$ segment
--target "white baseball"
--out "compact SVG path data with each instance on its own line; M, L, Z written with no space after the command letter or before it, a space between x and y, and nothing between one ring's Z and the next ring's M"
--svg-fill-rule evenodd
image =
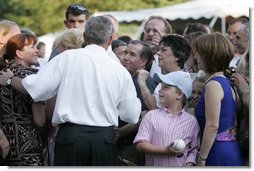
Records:
M181 139L177 139L179 140L174 141L173 148L177 151L183 151L184 150L186 146L185 142Z

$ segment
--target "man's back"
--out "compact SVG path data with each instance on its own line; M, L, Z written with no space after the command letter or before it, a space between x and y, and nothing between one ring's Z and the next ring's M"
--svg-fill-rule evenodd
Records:
M51 90L55 90L58 88L57 98L54 115L52 120L53 124L59 124L65 122L77 123L84 125L89 125L106 126L117 125L118 106L122 100L129 100L128 97L136 96L135 89L130 74L118 63L111 59L103 48L96 45L89 45L83 49L69 50L58 56L51 62L49 62L47 67L41 71L45 74L53 67L55 72L52 74L48 73L48 77L47 80L36 80L43 85L41 85L40 92L36 92L37 96L38 93L45 94L46 89L42 87L51 87ZM128 108L125 112L129 114L123 119L129 122L136 122L138 118L136 118L135 114L131 114L131 111L135 112L139 106L134 103L139 103L136 98L133 102L132 108ZM66 113L68 113L68 117L66 117ZM129 90L130 88L135 91Z
M131 76L124 68L109 57L106 50L112 42L112 36L114 29L110 20L101 16L90 18L86 25L84 37L88 45L82 49L68 50L60 54L41 69L38 74L29 76L22 80L14 77L12 79L10 71L5 73L8 76L0 75L1 85L6 85L7 80L3 79L2 76L10 80L14 79L12 86L21 91L28 92L35 101L44 101L52 97L57 94L55 110L53 116L52 123L60 126L56 137L55 151L55 165L61 166L65 165L76 166L86 165L101 166L103 165L112 166L116 164L116 139L113 127L118 125L118 115L124 121L132 123L138 122L141 110L141 106L140 101L137 97Z

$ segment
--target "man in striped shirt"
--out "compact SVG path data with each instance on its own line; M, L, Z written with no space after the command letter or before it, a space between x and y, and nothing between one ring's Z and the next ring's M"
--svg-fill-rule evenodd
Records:
M139 151L146 153L146 159L145 166L191 166L196 164L196 158L198 151L200 142L199 131L199 127L195 117L184 111L184 106L187 100L191 96L192 88L192 82L189 74L185 72L181 71L175 71L177 72L172 72L166 75L157 75L162 82L162 86L159 92L160 101L165 107L159 109L153 110L147 113L142 120L137 134L134 140L134 143ZM173 148L173 142L179 139L181 139L185 142L186 146L182 151L178 151Z

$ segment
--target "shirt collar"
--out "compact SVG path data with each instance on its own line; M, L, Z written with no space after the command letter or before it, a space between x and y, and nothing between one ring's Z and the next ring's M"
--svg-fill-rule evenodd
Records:
M102 47L98 45L94 44L89 44L91 45L88 45L84 48L87 49L92 49L90 50L97 49L95 50L99 51L97 50L102 51L105 53L106 52L105 48Z
M157 52L154 56L154 59L157 64L159 59L158 60L158 56Z
M171 117L173 115L171 109L169 109L165 107L163 109L166 114L170 114ZM177 113L177 116L180 116L182 114L184 114L182 113L186 110L182 109L181 112Z

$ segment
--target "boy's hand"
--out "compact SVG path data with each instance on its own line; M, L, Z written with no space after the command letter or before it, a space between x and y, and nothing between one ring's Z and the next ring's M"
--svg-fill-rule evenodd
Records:
M173 142L165 149L167 150L167 154L173 156L179 157L179 158L183 156L184 153L181 151L176 151L173 147Z

